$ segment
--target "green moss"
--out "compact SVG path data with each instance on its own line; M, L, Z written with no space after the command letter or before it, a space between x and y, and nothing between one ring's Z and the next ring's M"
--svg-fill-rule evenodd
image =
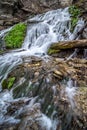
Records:
M48 51L49 56L50 55L55 54L59 52L59 50L57 50L49 48Z
M78 21L78 19L80 15L81 11L80 10L77 6L70 6L69 8L69 12L71 15L71 31L73 31Z
M2 85L2 89L11 89L14 83L15 79L15 77L11 77L7 79L5 79L3 80Z
M7 49L20 48L24 40L26 32L27 25L24 23L20 23L16 25L12 28L12 30L8 32L8 33L5 37L4 39L6 44L6 47Z

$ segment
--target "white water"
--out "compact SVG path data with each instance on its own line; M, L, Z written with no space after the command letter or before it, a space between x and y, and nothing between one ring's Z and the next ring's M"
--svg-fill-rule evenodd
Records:
M57 120L52 120L46 116L47 115L42 114L41 118L39 118L37 119L42 127L43 129L44 130L44 129L47 130L56 130L57 129L58 121L59 120L55 121Z
M72 108L76 107L75 106L74 95L75 97L76 91L76 87L74 83L73 85L73 81L70 79L67 83L67 85L65 91L69 101L70 101Z
M79 20L75 29L73 33L70 32L70 15L67 8L64 9L57 9L59 10L50 11L44 14L39 15L29 20L30 22L27 30L27 34L23 43L22 48L12 51L3 55L0 55L0 80L3 81L1 80L7 76L7 75L13 68L14 67L22 63L23 62L22 58L23 58L33 55L41 56L46 55L48 47L53 43L55 42L68 40L72 40L78 38L77 35L78 31L79 31L83 28L84 24L85 23L81 20ZM56 121L54 122L44 115L43 116L40 120L41 124L42 122L43 127L46 127L46 130L56 130L56 125L57 125ZM67 84L66 92L70 101L73 107L73 97L75 93L75 91L74 87L70 87L70 81L68 85ZM6 101L8 101L10 97L8 92L5 93L7 94L3 93L1 94L5 94L6 98L3 95L0 101L1 106L2 104L1 111L5 105L5 111L6 109ZM12 28L5 30L4 30L0 32L0 37L1 37ZM5 98L6 100L4 101L3 99ZM32 23L33 21L33 24L30 23ZM2 120L2 115L1 118ZM0 85L1 87L1 83ZM12 97L11 98L12 100Z
M13 28L11 26L10 28L0 31L0 37L2 37Z

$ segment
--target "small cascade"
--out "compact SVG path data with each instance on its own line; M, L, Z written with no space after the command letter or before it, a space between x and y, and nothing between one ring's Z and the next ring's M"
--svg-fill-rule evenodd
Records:
M13 98L11 93L7 90L4 92L0 93L0 113L1 111L0 116L0 124L3 123L5 117L4 116L7 112L7 107L9 106L9 102L14 100L13 99Z
M11 26L10 28L0 31L0 39L2 37L13 28Z
M26 39L25 37L25 41L23 45L23 48L27 49L31 49L33 50L36 45L37 50L36 48L37 51L39 50L37 49L44 51L42 52L46 52L47 50L47 46L48 46L53 42L67 40L69 39L69 37L71 34L69 30L69 28L70 16L68 12L68 8L64 9L65 10L60 9L56 10L47 12L46 14L40 15L37 16L29 20L31 21L35 21L36 23L36 25L35 23L33 27L32 24L28 29ZM37 22L37 20L38 21L38 25ZM36 53L37 53L37 52L33 52Z
M43 130L45 129L46 130L56 130L57 129L58 121L54 120L52 120L46 116L47 115L42 114L42 117L37 119L42 127Z
M76 86L74 82L74 80L73 82L70 78L69 81L68 80L67 85L65 91L68 99L73 109L75 106L75 104L74 97L76 93Z

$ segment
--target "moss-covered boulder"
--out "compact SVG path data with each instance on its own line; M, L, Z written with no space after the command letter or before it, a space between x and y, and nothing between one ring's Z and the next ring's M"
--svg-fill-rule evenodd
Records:
M20 48L24 40L26 32L27 25L24 23L20 23L16 25L12 28L12 30L8 32L6 36L4 38L6 46L7 49Z

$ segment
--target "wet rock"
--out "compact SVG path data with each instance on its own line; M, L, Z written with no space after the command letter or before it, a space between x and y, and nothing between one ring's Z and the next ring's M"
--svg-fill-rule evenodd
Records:
M47 62L46 62L40 58L34 57L29 57L24 59L24 63L15 68L12 72L10 72L7 78L14 76L16 79L14 83L13 94L14 98L27 97L29 97L29 100L16 102L12 103L11 104L8 108L7 115L12 116L17 112L16 118L21 119L22 119L20 124L18 128L21 129L26 129L24 130L31 129L38 130L38 129L44 130L45 128L43 129L42 126L38 120L42 117L42 113L46 114L48 116L53 119L59 120L60 124L59 122L58 128L61 127L59 128L70 130L71 128L75 130L79 129L80 130L86 128L86 114L87 108L86 99L87 91L86 93L87 81L86 75L87 65L87 60L85 59L80 59L76 58L68 60L61 59L57 58L53 58ZM69 80L71 77L72 84L70 84L71 89L66 87L69 85L70 80ZM81 80L83 80L84 84L84 88L82 85ZM27 121L26 126L24 126L24 125ZM77 83L78 87L75 87ZM32 106L32 102L33 100L33 104ZM80 105L83 104L82 106Z
M83 38L87 39L87 27L86 27L83 32L82 35Z
M25 130L29 129L30 130L32 128L34 130L36 130L37 127L37 130L38 130L39 125L38 122L36 124L37 118L38 118L42 116L42 114L39 109L40 109L39 105L37 104L34 105L29 102L33 99L30 99L30 101L25 99L25 102L24 99L20 99L22 100L14 101L13 103L9 102L10 104L9 109L8 107L9 111L8 110L5 116L6 117L4 120L4 122L3 120L1 125L0 123L0 129L4 130L8 129L9 130L14 130L18 129L20 130L24 129L22 130L26 129ZM12 115L15 116L15 120L12 116ZM8 118L9 116L9 119L6 120L7 117ZM32 105L27 105L30 103ZM26 124L26 125L23 124L27 123Z
M64 61L57 58L55 58L51 60L48 62L43 61L39 58L36 58L36 60L33 59L33 56L26 64L26 59L25 58L25 63L19 66L12 72L8 75L8 80L10 76L11 77L15 77L14 87L15 86L20 86L15 89L14 90L15 94L17 89L19 92L21 87L22 88L23 86L23 91L25 90L25 86L29 88L26 89L31 90L31 88L32 86L32 89L35 88L38 90L39 90L39 85L47 84L48 87L51 83L51 85L56 84L57 81L55 79L56 77L59 81L62 80L66 77L70 77L69 76L77 81L79 86L81 86L82 82L81 81L83 80L85 86L87 82L86 77L87 63L86 59L80 59L76 58ZM35 96L36 90L34 89L33 91ZM36 86L38 87L35 87Z

